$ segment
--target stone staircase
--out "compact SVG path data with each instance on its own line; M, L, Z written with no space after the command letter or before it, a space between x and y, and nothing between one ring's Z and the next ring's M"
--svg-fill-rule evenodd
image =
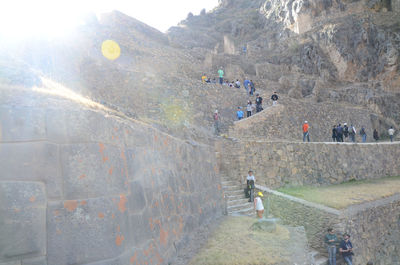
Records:
M316 250L312 249L310 249L309 254L311 262L311 265L327 265L329 264L328 259L327 257L321 255L321 253Z
M223 188L227 205L227 211L228 215L238 215L255 216L255 212L254 207L252 202L248 202L248 198L245 198L244 192L242 186L239 181L234 181L230 179L225 177L226 178L222 178L222 188Z

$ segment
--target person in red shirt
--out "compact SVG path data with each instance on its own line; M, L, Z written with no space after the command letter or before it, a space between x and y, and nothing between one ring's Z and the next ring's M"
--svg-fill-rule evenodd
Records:
M309 125L307 121L305 121L303 125L303 142L305 142L306 141L306 137L308 142L310 142L309 133Z

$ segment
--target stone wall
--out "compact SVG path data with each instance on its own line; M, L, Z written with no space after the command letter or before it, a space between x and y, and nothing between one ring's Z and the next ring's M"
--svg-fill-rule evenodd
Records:
M78 264L164 264L179 250L193 230L221 215L223 211L219 182L216 171L214 147L194 142L189 143L156 130L142 123L117 117L103 111L85 108L81 105L52 98L37 99L25 93L25 97L1 100L0 112L0 264L46 264L55 265Z
M303 226L305 229L310 247L317 250L322 253L326 252L325 247L323 243L323 239L327 231L327 228L332 227L336 230L340 227L339 211L334 209L315 204L276 192L271 191L268 195L267 201L269 200L270 211L274 217L279 218L283 224L295 226Z
M318 185L335 184L354 179L368 179L400 175L400 165L397 160L400 155L400 142L394 143L373 143L359 144L317 143L287 142L277 141L273 142L261 141L232 141L226 140L220 152L229 155L221 157L221 164L232 166L222 168L225 174L237 179L246 176L249 169L253 170L259 184L274 188L286 185Z
M399 252L400 240L400 194L379 200L358 205L354 205L344 210L338 210L309 202L262 187L258 186L261 190L268 192L269 203L271 213L285 224L305 227L306 232L310 246L322 253L327 253L323 241L324 236L327 232L327 228L333 227L340 239L344 232L350 233L355 253L354 260L355 264L365 264L370 261L380 265L395 264L399 264L400 260ZM339 263L342 259L338 254ZM265 199L264 204L268 204Z
M345 218L343 225L350 234L355 250L355 256L356 264L365 264L370 260L374 262L373 264L381 265L394 264L400 264L400 194L394 196L362 205L356 205L343 212Z
M235 122L235 126L231 128L229 135L236 138L245 139L279 140L302 141L303 137L302 126L304 121L308 121L309 125L310 141L315 142L332 142L332 129L334 125L347 123L349 127L352 123L357 130L356 141L361 143L360 129L364 125L367 135L367 142L375 141L372 136L374 127L381 130L380 135L387 132L387 129L392 125L396 128L395 124L386 124L384 119L371 111L354 106L345 104L324 102L325 103L315 103L304 101L297 101L286 98L279 100L277 106L271 106L270 95L261 95L264 99L263 107L264 111L245 119ZM350 138L344 140L350 141Z

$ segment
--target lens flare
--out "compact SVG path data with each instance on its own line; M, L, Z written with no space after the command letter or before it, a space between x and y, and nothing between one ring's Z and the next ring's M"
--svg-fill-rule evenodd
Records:
M101 48L103 56L110 60L114 60L118 58L119 58L121 51L120 47L117 42L116 42L112 40L107 40L103 42Z

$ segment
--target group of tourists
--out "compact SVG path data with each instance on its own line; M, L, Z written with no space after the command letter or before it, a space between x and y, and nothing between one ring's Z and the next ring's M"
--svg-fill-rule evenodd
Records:
M256 93L256 96L255 103L251 103L253 102L250 100L247 101L246 112L246 117L249 117L263 110L262 103L263 100L259 93ZM238 120L240 120L244 118L244 112L243 112L241 107L239 106L237 109L236 115Z
M332 131L332 141L335 142L347 142L348 137L352 143L356 142L356 137L357 131L354 125L352 123L349 128L345 122L342 127L341 124L335 125L333 126ZM364 126L362 126L359 133L362 139L362 142L365 143L367 138L367 135L366 130ZM394 135L395 131L392 125L388 130L388 134L390 138L390 141L393 142ZM373 137L375 141L379 141L379 135L377 129L375 128L373 132Z
M333 126L332 131L332 138L333 142L346 142L348 137L350 138L351 142L355 142L355 137L357 132L356 129L352 123L349 128L347 124L348 123L344 123L342 127L341 124L335 125ZM366 134L365 129L363 126L360 131L360 134L362 137L364 143L366 140Z
M328 255L329 265L336 265L336 258L337 246L339 242L339 251L342 255L343 258L347 265L353 265L352 260L353 254L354 256L353 248L352 244L350 240L350 236L347 232L343 236L343 240L339 241L333 229L332 228L328 228L328 232L325 237L325 243L327 247Z

